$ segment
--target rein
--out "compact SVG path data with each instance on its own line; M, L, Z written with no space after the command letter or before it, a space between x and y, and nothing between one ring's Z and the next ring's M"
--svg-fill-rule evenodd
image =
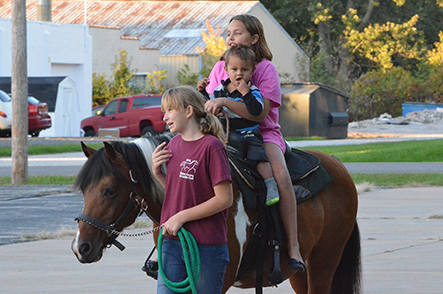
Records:
M192 291L192 293L197 294L196 285L200 275L201 264L200 263L200 255L198 247L196 242L192 234L187 231L184 227L181 227L178 234L182 247L185 264L188 277L184 280L180 282L173 282L169 280L166 276L164 272L162 258L162 246L163 236L162 231L160 232L157 245L158 251L158 270L160 274L162 279L167 287L172 291L176 293L183 293L187 292ZM189 261L188 251L191 258Z

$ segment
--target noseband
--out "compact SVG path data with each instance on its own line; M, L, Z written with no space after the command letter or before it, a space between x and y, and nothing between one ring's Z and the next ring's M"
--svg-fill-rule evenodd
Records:
M122 213L113 223L109 225L102 222L101 221L82 213L75 218L76 222L82 221L99 229L107 233L107 234L111 239L110 246L114 245L122 251L125 249L125 246L115 239L122 233L116 230L127 217L135 207L137 216L139 216L144 212L148 214L147 210L148 206L144 199L138 195L138 194L135 190L138 181L133 177L132 170L129 171L130 178L133 184L133 190L130 194L130 199Z

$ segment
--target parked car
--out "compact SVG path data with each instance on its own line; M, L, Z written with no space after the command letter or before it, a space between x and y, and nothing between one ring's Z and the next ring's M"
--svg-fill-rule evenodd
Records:
M51 118L48 113L48 109L47 104L38 100L34 97L28 95L28 134L34 137L38 137L41 130L49 128L52 126ZM7 137L11 135L12 123L12 101L9 95L4 92L0 90L0 137Z
M48 128L52 127L52 121L50 116L48 113L48 108L47 104L38 100L32 96L28 96L28 133L33 137L38 137L41 131Z
M161 110L161 95L137 95L133 96L123 97L112 99L99 114L82 120L81 123L81 128L84 132L85 136L95 136L99 129L119 129L119 133L120 137L135 137L145 135L153 135L162 132L166 130L166 125L163 119L163 114Z
M92 109L92 116L99 115L106 105L96 105L98 106L94 106Z
M0 137L5 137L10 135L12 126L12 107L11 98L4 92L0 90Z

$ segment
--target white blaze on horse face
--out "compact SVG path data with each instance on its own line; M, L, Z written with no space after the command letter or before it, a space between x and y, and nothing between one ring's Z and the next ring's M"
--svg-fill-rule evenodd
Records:
M78 250L78 239L80 234L80 230L78 229L75 237L72 243L71 248L75 255L79 258L81 258L81 256Z
M235 227L235 232L240 248L240 255L239 260L241 261L244 251L244 247L246 243L247 239L247 232L248 228L252 225L245 210L243 201L243 197L241 193L240 194L237 203L237 213L234 217ZM239 265L240 267L240 263L239 261ZM237 270L238 272L238 267Z

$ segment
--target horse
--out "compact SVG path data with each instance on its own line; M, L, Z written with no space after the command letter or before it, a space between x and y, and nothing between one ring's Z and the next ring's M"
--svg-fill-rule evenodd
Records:
M164 136L157 136L148 138L139 138L130 142L114 141L110 143L104 142L104 146L97 150L82 144L82 150L88 159L82 167L75 181L74 188L81 190L84 196L84 208L78 219L78 230L70 248L81 263L99 262L105 249L113 244L118 245L118 233L134 222L142 209L155 224L159 225L164 189L151 173L152 153ZM281 268L283 281L288 279L294 291L299 294L352 293L360 293L361 266L360 235L356 219L358 202L356 188L346 168L334 157L321 152L307 151L319 158L323 167L331 174L334 180L314 196L298 205L298 236L301 253L307 265L307 271L303 273L293 271L288 265L288 252L283 238L281 252ZM251 227L258 211L246 208L237 181L233 178L234 202L228 213L228 246L230 258L224 279L223 294L232 286L242 288L256 288L256 272L250 271L239 279L238 272L246 249L252 238ZM268 279L273 265L272 251L268 246L263 267L262 286L267 287L275 285Z

